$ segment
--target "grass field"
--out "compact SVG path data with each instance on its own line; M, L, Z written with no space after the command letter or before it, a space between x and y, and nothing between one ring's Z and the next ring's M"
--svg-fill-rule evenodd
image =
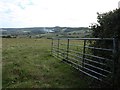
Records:
M34 39L16 38L12 39L12 38L10 39L3 39L2 42L2 70L3 68L2 73L3 77L2 78L2 84L3 88L88 88L89 86L86 80L81 75L78 71L74 70L73 68L62 62L58 60L51 56L51 40L49 39Z

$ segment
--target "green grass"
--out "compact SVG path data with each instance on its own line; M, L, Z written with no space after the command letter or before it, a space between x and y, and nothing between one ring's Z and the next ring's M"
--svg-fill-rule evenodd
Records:
M82 77L80 73L71 67L55 58L51 56L51 40L45 39L27 39L23 38L19 39L20 38L17 38L13 39L3 39L2 44L2 67L3 71L2 72L2 87L5 88L87 88L89 87L87 81Z

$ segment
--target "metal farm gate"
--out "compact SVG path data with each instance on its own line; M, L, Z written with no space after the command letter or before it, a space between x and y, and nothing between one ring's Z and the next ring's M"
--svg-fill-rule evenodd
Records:
M51 52L53 56L65 62L70 65L76 69L89 76L93 78L98 80L103 81L103 80L108 82L110 82L106 80L113 80L114 78L114 68L115 62L116 46L116 39L114 38L81 38L52 38L52 48ZM102 44L102 42L107 43L109 44L107 46L101 45L104 47L100 47L100 45L94 46L96 42ZM93 43L93 47L92 45ZM92 52L94 53L91 53Z

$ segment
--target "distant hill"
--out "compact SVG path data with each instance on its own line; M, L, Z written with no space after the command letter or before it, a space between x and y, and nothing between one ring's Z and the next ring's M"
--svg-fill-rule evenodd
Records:
M89 28L87 27L61 27L58 26L54 27L36 27L22 28L2 28L0 29L2 32L3 37L5 35L18 35L16 36L21 35L36 35L49 33L56 34L71 34L75 33L73 34L78 33L88 32Z

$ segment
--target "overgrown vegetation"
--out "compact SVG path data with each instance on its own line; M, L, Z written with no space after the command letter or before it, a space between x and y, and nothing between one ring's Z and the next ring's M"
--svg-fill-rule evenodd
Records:
M119 87L120 79L120 68L119 70L120 66L120 46L119 48L120 42L120 9L118 9L105 13L102 14L98 13L98 17L97 18L98 24L95 24L91 26L92 33L92 37L97 38L116 38L118 42L117 44L116 42L117 48L117 53L115 53L115 55L116 59L114 59L115 61L115 70L114 75L115 73L114 80L114 87ZM96 46L106 48L113 48L113 43L109 41L106 41L102 42L96 41L95 43L91 43L91 46L95 46L96 48ZM112 57L111 57L110 53L104 52L106 53L102 53L97 51L92 51L93 54L97 55L101 55L108 58L114 58Z

